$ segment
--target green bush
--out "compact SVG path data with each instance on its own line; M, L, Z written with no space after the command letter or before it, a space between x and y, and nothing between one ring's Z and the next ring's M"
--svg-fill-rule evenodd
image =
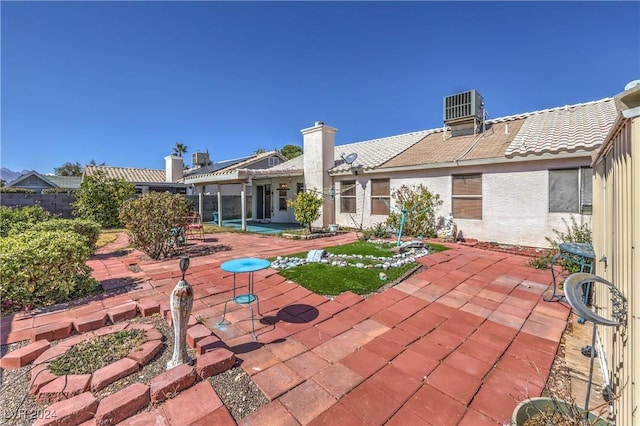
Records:
M592 233L590 224L586 222L584 216L580 216L580 222L579 224L574 215L570 215L570 224L564 217L562 220L565 226L566 230L562 231L555 229L553 231L556 236L555 238L545 237L552 249L543 251L540 256L538 256L529 261L529 265L538 269L546 269L550 268L550 263L554 255L559 252L559 244L572 242L579 243L585 243L592 244ZM571 261L569 256L566 258L562 259L559 264L570 273L579 272L580 266L576 263Z
M33 194L36 192L33 190L25 188L13 187L2 186L1 188L0 186L0 193L18 193L29 194Z
M121 226L119 218L119 211L124 201L135 193L135 185L122 179L109 178L105 173L100 171L94 174L84 177L81 187L76 196L76 201L73 205L73 211L75 216L79 218L96 221L104 228L112 228Z
M363 229L362 234L360 240L366 241L375 238L387 238L390 234L387 226L384 222L380 222L371 227Z
M0 237L6 237L14 228L27 229L27 225L31 225L51 219L52 215L41 207L37 205L36 206L32 206L17 208L2 206L0 208L0 216L1 220Z
M85 264L92 252L83 237L76 233L57 230L45 231L29 230L0 239L0 297L3 310L12 311L47 306L90 294L95 289L95 282L91 276L91 268Z
M308 226L308 230L311 234L311 224L320 217L320 208L322 207L323 203L322 197L313 192L306 191L298 193L298 194L295 200L287 200L288 206L294 209L294 217L300 224Z
M41 193L44 194L76 194L78 190L77 189L63 188L46 188L48 189L43 189Z
M9 235L24 232L28 230L37 231L53 231L72 232L81 236L86 242L92 253L95 251L97 241L100 234L100 226L97 222L80 219L54 219L33 224L24 222L22 224L13 227Z
M173 248L170 238L171 229L184 223L191 206L189 201L183 196L166 192L149 192L135 199L126 200L120 210L120 218L129 232L133 246L141 250L153 259L159 259L168 256Z
M426 186L421 184L412 186L404 185L397 188L391 193L391 197L395 200L395 205L400 206L407 211L406 217L403 229L403 234L415 237L432 237L436 236L437 226L436 215L436 211L443 203L438 194L431 193ZM402 213L397 211L392 210L387 219L386 223L391 229L395 229L399 231L400 227Z

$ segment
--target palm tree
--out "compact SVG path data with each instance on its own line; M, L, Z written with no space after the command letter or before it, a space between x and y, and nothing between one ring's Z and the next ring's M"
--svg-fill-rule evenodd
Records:
M173 149L173 154L178 156L181 157L183 153L187 153L187 146L181 143L176 143L175 147Z

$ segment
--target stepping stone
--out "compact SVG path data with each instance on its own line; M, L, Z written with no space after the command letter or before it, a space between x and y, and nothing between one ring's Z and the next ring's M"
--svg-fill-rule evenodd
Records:
M73 331L73 327L72 322L63 322L43 325L39 327L34 328L31 332L30 340L34 342L41 340L47 340L52 341L62 339L70 336L71 332Z
M140 367L137 361L129 358L124 358L97 370L93 374L91 385L92 392L96 392L106 387L110 384L139 370Z
M149 387L141 383L135 383L101 400L98 406L95 416L96 425L101 426L114 425L137 413L141 409L147 406L150 401Z
M183 390L188 388L194 384L196 379L196 372L194 368L186 364L181 364L157 376L151 380L150 387L150 396L152 402L161 402L182 391Z
M55 403L46 408L43 413L43 417L37 419L33 424L34 426L57 425L76 425L86 421L92 419L98 407L98 403L95 397L89 392L85 392L81 394L63 401Z
M0 361L0 367L8 370L20 368L32 362L49 348L50 344L48 340L40 340L6 354Z
M207 378L218 374L228 370L234 365L236 359L234 353L227 349L223 348L221 348L205 353L197 357L196 368L196 374L203 380Z
M132 352L127 355L127 357L134 360L142 366L146 365L163 347L163 343L158 340L152 340L141 345L137 351Z
M220 348L224 348L225 344L219 338L214 335L209 336L204 338L200 340L196 343L196 351L197 355L201 355L207 352Z
M40 402L51 403L61 401L83 393L89 389L89 385L91 378L91 374L86 374L84 375L69 375L61 376L41 387L37 397Z
M186 339L187 344L192 348L196 348L196 343L200 340L211 335L210 330L205 326L201 324L197 324L187 330Z

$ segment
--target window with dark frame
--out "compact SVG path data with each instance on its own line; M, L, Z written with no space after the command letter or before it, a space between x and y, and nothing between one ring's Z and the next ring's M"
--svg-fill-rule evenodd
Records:
M300 182L296 184L296 194L301 194L299 193L304 192L304 183Z
M461 219L469 219L482 220L482 174L471 174L467 175L452 175L452 214L454 218Z
M279 211L286 211L288 206L287 205L287 201L288 185L285 183L279 183L278 187L279 199Z
M592 180L593 172L590 167L580 167L582 168L561 169L549 170L549 213L570 213L591 214L592 208Z
M340 213L356 213L356 180L351 180L347 181L340 181Z
M371 214L380 215L388 215L390 212L390 179L371 179Z

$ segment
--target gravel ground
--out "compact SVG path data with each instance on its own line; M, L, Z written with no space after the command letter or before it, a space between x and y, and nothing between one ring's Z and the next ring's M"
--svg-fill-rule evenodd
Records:
M22 368L13 370L0 370L0 426L14 426L31 425L37 417L47 415L46 405L39 403L28 393L29 387L31 365ZM232 369L208 379L233 417L237 421L248 415L269 402L240 366L236 364ZM153 360L136 373L115 382L104 389L94 394L100 400L135 382L149 384L152 379L166 370L166 365L172 356L173 348L173 329L158 315L146 318L138 318L129 322L151 323L163 334L165 346ZM28 340L16 343L1 346L0 351L2 356L29 343ZM188 354L194 359L195 354L191 349ZM154 408L151 404L146 410ZM57 342L52 342L51 346L55 346Z

